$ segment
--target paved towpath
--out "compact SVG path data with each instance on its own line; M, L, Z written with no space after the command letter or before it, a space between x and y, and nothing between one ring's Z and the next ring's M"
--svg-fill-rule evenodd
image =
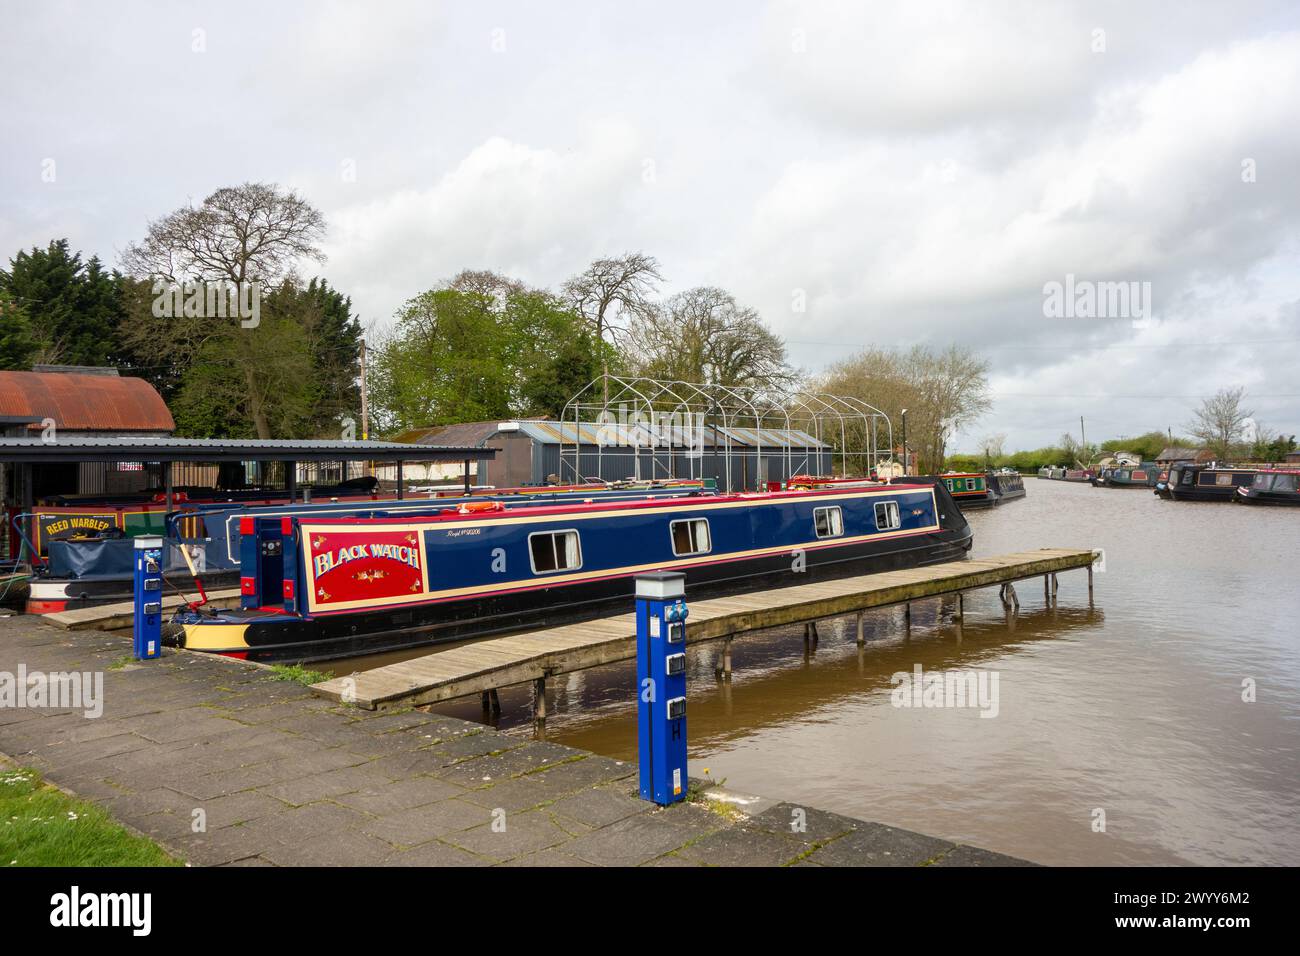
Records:
M1012 865L1023 861L920 834L783 803L752 816L721 810L715 801L696 800L660 810L636 797L635 765L552 743L502 733L476 723L415 711L374 713L322 700L297 683L272 679L265 669L224 659L170 651L158 662L131 662L129 637L57 629L30 617L0 618L0 673L103 672L103 715L88 719L81 710L0 706L0 753L39 770L52 782L105 806L116 818L196 865L923 865ZM790 825L800 815L807 825L798 833Z

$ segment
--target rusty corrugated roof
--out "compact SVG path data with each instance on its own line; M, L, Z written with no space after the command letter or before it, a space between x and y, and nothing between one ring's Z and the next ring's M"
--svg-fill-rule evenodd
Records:
M59 430L120 433L131 432L172 432L176 425L163 399L147 381L139 378L94 374L0 371L0 416L29 419L37 423L30 427L40 430L40 421L51 418Z

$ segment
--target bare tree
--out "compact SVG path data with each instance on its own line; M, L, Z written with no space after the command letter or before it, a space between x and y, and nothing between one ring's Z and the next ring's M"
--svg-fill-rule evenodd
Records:
M784 342L764 324L755 309L739 306L730 294L719 288L697 287L670 297L661 307L644 310L632 320L629 331L630 348L641 375L689 382L762 388L793 383L795 374L787 363Z
M597 259L583 272L564 283L563 294L573 308L591 324L597 341L603 340L608 332L612 342L625 332L624 318L643 314L651 308L651 296L662 278L657 260L653 257L639 252L630 252L618 257Z
M258 280L269 284L283 279L298 260L324 261L325 257L318 245L326 229L323 215L293 190L282 191L278 186L256 182L216 190L197 207L186 206L150 223L144 241L130 244L120 258L123 271L137 278L162 279L177 282L189 280L246 282Z
M1065 458L1064 466L1068 467L1072 465L1083 464L1080 460L1084 453L1084 449L1071 433L1067 432L1062 434L1059 443L1059 447Z
M869 348L831 367L821 381L820 390L863 399L891 416L896 443L900 437L901 410L907 409L908 449L916 452L921 469L936 472L943 468L947 441L953 433L978 420L991 408L987 381L988 363L957 346L938 352L919 345L906 352Z
M981 453L989 460L996 460L1002 457L1004 453L1004 449L1007 436L1003 432L986 436L981 440L979 445Z
M1221 389L1203 402L1193 414L1193 421L1188 430L1220 459L1230 458L1234 448L1245 439L1248 425L1251 421L1252 412L1241 407L1245 393L1245 387Z

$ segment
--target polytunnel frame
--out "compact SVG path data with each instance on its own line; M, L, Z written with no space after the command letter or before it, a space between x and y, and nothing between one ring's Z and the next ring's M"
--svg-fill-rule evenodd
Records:
M560 420L560 480L585 481L581 468L583 426L594 427L598 476L603 474L602 461L605 446L632 447L635 477L641 479L640 448L650 447L650 481L659 477L660 449L668 450L665 478L679 477L676 458L686 458L688 478L703 477L705 436L711 428L715 472L721 437L725 491L733 491L732 465L733 447L745 446L733 436L747 419L753 422L756 479L763 456L763 429L781 420L786 438L779 450L784 458L786 479L794 474L793 432L798 428L828 447L833 460L837 452L825 426L838 431L841 474L848 477L850 457L863 461L863 477L875 474L881 461L893 458L892 422L883 411L859 398L799 388L785 389L699 383L639 376L601 374L566 402ZM861 422L863 449L850 452L850 425ZM573 423L571 458L565 426ZM615 428L616 442L606 442L606 428ZM677 442L679 427L687 440ZM667 442L662 440L666 422Z

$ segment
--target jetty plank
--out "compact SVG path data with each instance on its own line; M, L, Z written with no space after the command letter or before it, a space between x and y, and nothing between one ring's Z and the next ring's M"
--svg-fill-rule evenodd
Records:
M134 607L133 602L120 602L68 610L42 615L42 620L59 627L70 630L92 630L111 631L129 629L133 626ZM224 609L239 607L240 593L239 589L224 589L208 593L209 606ZM164 612L174 610L198 597L196 592L184 597L173 594L164 597L162 601Z

